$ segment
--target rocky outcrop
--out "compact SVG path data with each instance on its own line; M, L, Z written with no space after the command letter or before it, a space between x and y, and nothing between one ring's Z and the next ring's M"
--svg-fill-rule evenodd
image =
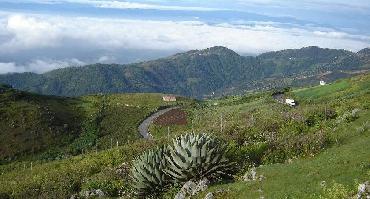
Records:
M361 184L359 184L358 189L357 195L357 199L370 199L370 185L369 181L367 181Z
M97 198L104 197L106 196L104 192L100 189L95 189L97 190L89 190L80 192L80 197L87 198Z
M242 178L244 182L245 180L246 182L250 181L254 181L258 180L261 181L266 178L262 175L257 175L257 172L255 167L253 167L247 171Z
M177 194L175 197L175 199L184 199L188 196L192 196L196 195L201 192L206 190L207 189L210 182L207 178L204 178L197 183L196 183L192 181L191 180L185 183L181 189Z

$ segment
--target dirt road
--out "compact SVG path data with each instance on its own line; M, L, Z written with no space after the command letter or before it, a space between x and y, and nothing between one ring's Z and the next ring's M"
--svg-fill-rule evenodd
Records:
M161 110L153 114L147 118L140 124L138 128L139 132L143 137L145 139L151 139L152 137L152 136L149 131L149 127L151 123L152 124L155 119L163 114L167 113L167 112L172 110L175 109L180 108L176 106L177 107L172 107Z

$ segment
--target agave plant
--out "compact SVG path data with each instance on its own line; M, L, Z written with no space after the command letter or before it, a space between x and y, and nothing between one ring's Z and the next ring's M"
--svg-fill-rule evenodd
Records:
M225 144L214 138L206 134L186 134L173 139L173 146L169 146L168 154L166 157L168 164L167 168L164 172L168 173L175 182L183 182L192 179L200 179L204 177L213 178L218 177L221 175L227 175L232 168L234 164L229 162L225 155L227 150Z
M166 167L166 162L165 155L167 151L167 147L161 147L144 152L141 156L134 160L133 165L131 170L131 174L133 181L133 186L136 190L138 195L150 195L154 193L158 193L163 188L167 185L170 179L168 175L164 171Z

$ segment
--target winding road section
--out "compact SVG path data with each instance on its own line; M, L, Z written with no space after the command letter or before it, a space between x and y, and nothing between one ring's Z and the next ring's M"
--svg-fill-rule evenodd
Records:
M150 134L149 129L150 124L152 124L155 119L164 114L174 109L178 109L179 108L177 105L176 107L172 107L160 110L157 112L153 114L148 117L140 124L138 128L139 132L143 137L145 139L152 139L152 135Z

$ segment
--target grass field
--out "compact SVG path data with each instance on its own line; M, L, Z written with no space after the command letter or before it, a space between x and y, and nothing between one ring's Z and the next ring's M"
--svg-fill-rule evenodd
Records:
M298 89L293 91L294 94L301 99L310 100L321 98L321 97L331 95L331 94L339 92L349 88L351 86L349 80L345 79L346 80L342 80L333 84L329 84L324 86L319 86L308 88Z
M320 195L324 198L331 198L325 191L325 187L321 186L325 183L327 188L332 188L336 183L340 184L345 194L342 198L349 198L356 194L358 184L366 181L370 179L370 158L369 154L370 148L370 137L369 124L366 131L358 131L358 128L369 122L370 112L366 111L358 120L338 131L344 134L340 135L345 138L342 143L334 146L317 155L311 157L295 159L290 163L276 164L262 166L257 169L257 174L265 176L262 181L250 182L239 181L234 183L216 185L207 191L228 190L227 192L220 194L217 198L259 198L262 196L266 198L319 198Z
M370 148L366 145L370 140L370 75L364 75L349 79L341 80L330 85L299 89L286 94L301 102L299 106L294 108L275 102L271 97L271 93L257 94L251 94L244 96L234 96L203 102L196 108L191 108L187 110L191 123L186 126L171 126L171 132L178 134L193 131L212 133L234 144L239 152L238 158L244 158L245 172L248 168L248 163L252 162L258 166L257 172L267 178L261 182L245 182L237 180L233 183L229 183L213 186L210 191L230 190L222 194L218 194L216 198L259 198L263 196L267 198L317 198L321 196L325 198L331 198L329 191L345 193L344 199L354 195L358 184L370 179ZM157 136L167 136L166 132L167 128L154 124L151 128L155 131ZM327 183L326 191L320 184L323 180ZM241 178L244 173L242 172L237 175L237 179ZM265 137L274 137L272 141ZM292 159L292 163L286 163ZM204 197L205 193L198 198Z

